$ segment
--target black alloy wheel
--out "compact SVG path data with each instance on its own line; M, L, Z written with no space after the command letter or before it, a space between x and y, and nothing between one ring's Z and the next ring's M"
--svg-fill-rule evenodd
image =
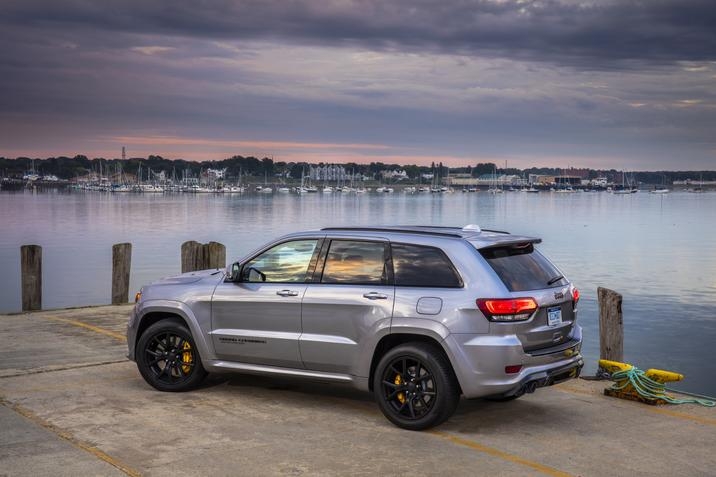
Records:
M381 360L374 375L374 392L381 410L388 419L399 427L412 430L421 430L440 424L452 415L459 400L459 392L457 383L449 363L441 350L432 345L424 343L411 343L396 347L386 353Z
M138 369L146 381L155 388L162 391L183 391L191 389L198 385L207 374L202 365L198 351L190 332L182 322L172 319L168 319L153 324L140 336L136 352Z

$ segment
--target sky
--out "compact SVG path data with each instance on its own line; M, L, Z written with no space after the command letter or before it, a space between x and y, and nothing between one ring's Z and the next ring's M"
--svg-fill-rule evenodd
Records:
M129 157L161 156L174 159L217 160L235 155L273 157L276 161L413 163L429 165L432 161L454 166L491 162L510 167L583 167L640 170L716 170L716 6L712 0L375 0L357 1L345 0L1 0L0 15L0 157L51 157L60 155L117 158L125 145Z

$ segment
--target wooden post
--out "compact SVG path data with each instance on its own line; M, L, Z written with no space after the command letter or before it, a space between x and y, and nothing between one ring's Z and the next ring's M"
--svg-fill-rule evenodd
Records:
M25 245L21 247L21 275L22 311L29 311L40 310L42 306L42 248L37 245Z
M224 268L226 265L226 249L223 244L216 242L210 242L207 244L201 244L195 241L189 241L182 244L181 249L182 273L213 268Z
M212 241L204 245L205 249L205 260L206 258L205 268L213 269L226 268L226 247L220 243Z
M181 272L185 273L198 270L197 265L198 265L197 256L199 255L203 255L203 249L202 245L195 241L187 241L182 244L181 249Z
M598 290L599 314L600 344L600 359L605 359L619 362L623 362L623 327L622 304L622 295L610 289L599 287Z
M132 247L131 243L123 243L113 245L112 250L113 253L112 258L112 304L123 304L129 302L129 283L131 263L131 253Z
M207 268L206 261L207 263L207 252L206 245L204 244L197 243L197 246L195 254L194 261L193 270L203 270Z

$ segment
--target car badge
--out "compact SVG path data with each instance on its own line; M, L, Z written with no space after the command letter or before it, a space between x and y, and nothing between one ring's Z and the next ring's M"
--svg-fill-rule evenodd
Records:
M555 292L554 294L554 298L558 300L559 299L563 299L564 297L564 293L560 291L561 292Z

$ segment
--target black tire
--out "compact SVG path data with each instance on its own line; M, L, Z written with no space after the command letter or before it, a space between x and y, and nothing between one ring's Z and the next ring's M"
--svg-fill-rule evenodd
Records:
M459 387L450 364L440 349L430 344L417 342L400 345L390 350L383 356L378 364L373 377L374 394L380 408L387 419L397 426L409 430L423 430L437 425L448 419L456 409L460 396Z
M147 383L160 391L177 392L186 391L194 388L200 384L207 374L202 365L200 355L190 332L182 321L178 319L166 319L150 325L142 334L137 344L136 355L137 366L141 374Z

